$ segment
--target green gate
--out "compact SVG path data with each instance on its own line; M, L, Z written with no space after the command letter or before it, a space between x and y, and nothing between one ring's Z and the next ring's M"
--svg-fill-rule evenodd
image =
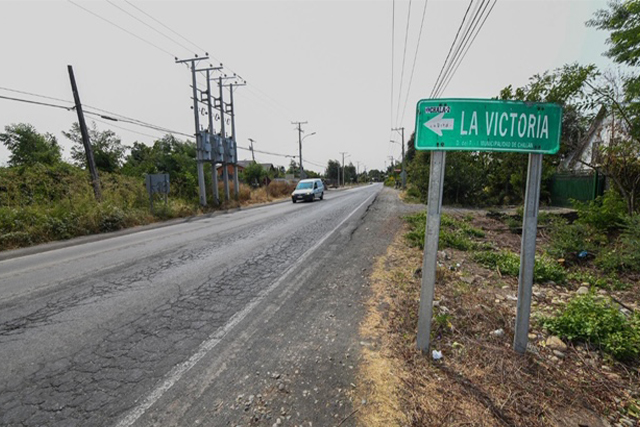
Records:
M605 177L595 172L588 174L556 174L552 177L551 188L551 204L554 206L571 206L571 199L582 201L590 201L603 194L605 187Z

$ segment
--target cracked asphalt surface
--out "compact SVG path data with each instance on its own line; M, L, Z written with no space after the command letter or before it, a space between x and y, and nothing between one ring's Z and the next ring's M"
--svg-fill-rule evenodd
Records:
M383 252L399 225L398 194L377 184L346 191L327 193L323 202L272 205L2 261L0 265L0 424L5 426L254 425L353 425L349 416L355 408L348 395L358 355L357 325L363 310L359 303L367 294L366 270L376 255Z

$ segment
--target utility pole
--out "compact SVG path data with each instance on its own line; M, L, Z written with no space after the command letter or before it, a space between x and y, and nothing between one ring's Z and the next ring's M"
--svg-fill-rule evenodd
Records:
M223 84L223 80L234 79L239 79L235 74L232 76L221 76L218 78L219 92L218 105L215 107L221 112L221 137L224 142L225 150L225 154L223 162L223 177L226 201L230 199L229 181L228 172L228 165L232 164L234 168L234 194L236 201L239 196L239 183L237 161L237 146L233 92L233 88L246 85L246 80L243 84L237 83L232 83L228 85ZM229 140L226 135L225 124L225 114L229 115L231 119L231 139ZM230 88L230 103L224 103L224 87L227 86Z
M237 140L236 136L235 115L233 94L234 90L234 86L237 87L245 84L235 84L235 86L232 82L229 86L230 94L230 108L231 122L233 143L234 157L234 187L235 199L239 201L239 182L238 171Z
M93 153L87 128L77 87L72 66L68 64L68 71L75 103L76 112L77 112L82 141L86 155L88 168L91 176L95 199L99 202L102 200L100 184L99 178L93 155Z
M252 156L252 159L254 163L256 162L255 159L253 144L256 141L251 138L248 138L248 139L250 142L250 148Z
M406 187L406 179L405 158L405 140L404 133L405 127L400 127L402 128L393 128L392 131L399 131L401 132L402 140L402 173L401 171L402 188L405 189Z
M223 67L211 67L204 70L206 71L207 87L207 102L209 125L208 133L209 133L211 142L213 147L212 152L211 166L212 170L212 192L214 199L214 203L219 206L220 203L219 191L218 186L217 163L216 157L218 153L218 147L216 142L214 139L215 132L213 122L211 79L210 71L215 70L221 70Z
M191 63L190 67L192 75L193 105L194 114L195 130L197 157L197 170L199 190L199 200L201 206L207 206L204 173L203 147L204 143L201 136L200 131L198 100L196 70L196 63L202 60L208 59L208 56L202 57L196 57L182 60L176 59L175 63Z
M225 154L222 165L223 169L223 178L225 195L225 199L227 202L230 198L230 193L228 171L228 165L227 160L228 156L226 153L228 147L226 143L225 118L224 98L223 94L223 90L222 77L219 77L218 86L219 84L219 106L221 114L221 137L224 142L223 144L225 152Z
M301 125L309 123L305 121L306 122L291 122L292 124L296 124L297 126L299 137L299 152L300 174L300 179L305 179L306 175L303 168L302 159L302 135L303 131L301 127Z
M345 154L349 153L347 152L340 152L340 153L342 156L342 176L343 186L345 186Z

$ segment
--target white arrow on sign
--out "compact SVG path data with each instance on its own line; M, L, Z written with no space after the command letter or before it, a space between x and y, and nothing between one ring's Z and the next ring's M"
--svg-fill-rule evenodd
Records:
M432 118L423 125L425 126L434 132L439 136L442 136L442 130L453 130L454 126L454 119L443 119L444 113L441 113L436 116Z

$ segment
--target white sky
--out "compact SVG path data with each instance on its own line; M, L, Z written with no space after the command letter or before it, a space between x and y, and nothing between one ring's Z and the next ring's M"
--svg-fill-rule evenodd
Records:
M247 80L250 86L236 89L236 102L238 146L248 147L248 138L254 139L256 149L297 156L297 133L290 121L308 121L306 133L318 132L303 142L304 168L322 172L328 160L341 158L339 152L349 152L347 160L362 167L382 169L390 154L399 159L401 147L388 141L401 139L389 131L392 126L405 126L407 140L414 127L416 101L429 96L469 1L429 0L408 106L402 121L396 115L409 0L395 0L395 23L394 100L391 106L391 43L392 1L303 1L132 1L135 5L208 52ZM66 1L0 1L0 33L2 62L0 87L22 90L72 101L66 64L73 65L82 103L192 135L194 130L189 72L185 66L175 64L173 58ZM531 75L572 62L593 63L604 69L612 65L603 55L607 33L583 25L598 9L606 8L606 1L535 1L499 0L442 97L491 98L507 85L523 86ZM77 120L76 112L0 100L0 126L22 122L32 123L40 133L49 132L57 136L68 159L70 143L61 133ZM105 1L76 0L79 4L183 59L201 51L188 51L146 27ZM400 113L401 117L424 4L423 0L412 0ZM114 2L188 47L188 43L153 22L122 0ZM113 128L127 146L136 141L152 144L153 138ZM257 161L288 165L290 159L257 154ZM158 137L163 133L117 122L114 124ZM0 90L0 95L58 103ZM9 155L4 146L0 147L0 164L5 164ZM250 152L239 150L239 159L250 159ZM109 126L97 123L99 130Z

